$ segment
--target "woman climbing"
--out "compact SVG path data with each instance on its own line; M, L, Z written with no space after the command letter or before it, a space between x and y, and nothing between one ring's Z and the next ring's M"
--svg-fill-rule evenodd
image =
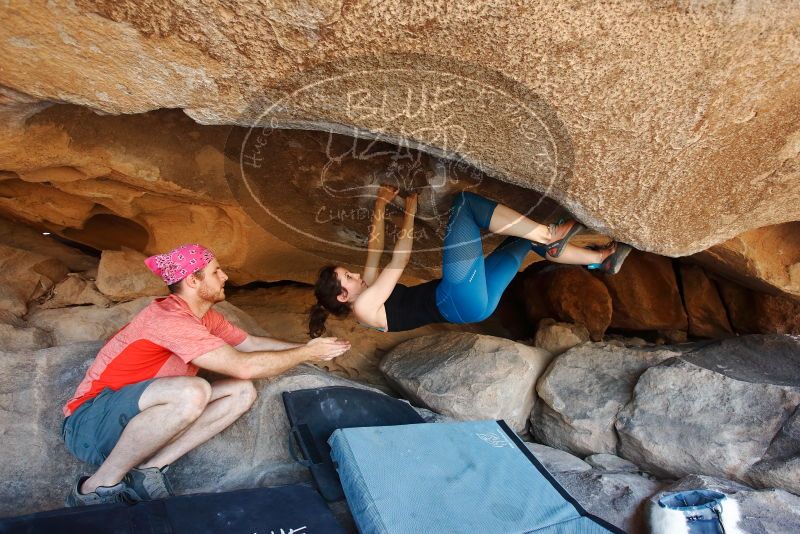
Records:
M322 269L315 286L316 305L312 308L309 326L311 338L322 335L328 313L343 317L351 312L361 324L389 332L409 330L437 322L468 323L482 321L494 311L502 294L518 271L525 256L531 249L551 262L589 266L610 274L616 274L630 250L629 245L612 243L606 248L595 250L571 245L567 242L584 228L574 220L555 225L542 225L503 205L470 192L461 192L455 197L444 240L442 278L410 287L398 283L412 252L414 222L417 206L417 194L410 194L405 200L404 220L389 263L381 272L378 265L384 246L384 228L385 208L399 192L395 187L382 185L377 195L368 244L368 251L363 276L339 266L328 265ZM480 233L481 229L508 236L493 252L484 258Z

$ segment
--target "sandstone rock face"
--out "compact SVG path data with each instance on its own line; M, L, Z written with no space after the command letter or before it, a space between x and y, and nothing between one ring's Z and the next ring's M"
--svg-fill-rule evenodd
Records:
M767 334L771 333L794 334L800 334L800 301L786 296L769 294L750 290L739 285L723 280L718 280L718 286L733 327L738 333L749 334L758 333Z
M633 473L611 473L600 470L592 470L581 472L552 473L556 479L585 509L631 534L647 534L644 515L641 505L646 499L663 488L664 484Z
M124 248L120 251L103 251L98 269L97 280L97 288L105 295L116 301L126 301L148 296L163 296L168 294L168 290L163 281L149 270L144 263L146 256L134 250Z
M527 270L524 276L524 289L526 310L529 321L535 324L545 318L554 318L560 321L582 324L588 329L592 340L599 341L612 319L612 302L608 291L603 284L582 267L562 267L548 266L544 269L537 265Z
M688 324L678 288L671 260L666 258L633 250L628 257L617 275L598 275L607 286L613 303L613 312L610 327L635 330L687 330Z
M738 525L740 529L749 534L764 534L797 532L800 528L800 497L779 489L756 490L731 480L699 475L689 475L662 489L649 500L648 506L658 506L657 501L666 492L686 491L696 489L709 489L725 493L728 497L736 500L739 506L741 520Z
M0 516L18 515L62 507L64 497L79 475L93 469L74 458L65 448L60 433L63 417L61 408L70 397L102 343L92 342L21 353L0 353L0 423L4 432L4 452L0 467ZM248 413L221 434L172 465L170 477L177 493L220 491L297 482L309 479L308 471L290 458L287 448L288 425L280 396L282 391L333 385L363 386L335 377L309 366L301 366L274 379L257 381L259 399Z
M397 346L381 361L380 368L392 384L396 385L409 399L433 410L461 420L490 419L504 419L514 431L524 432L527 418L535 400L534 385L552 357L548 352L500 338L462 333L448 333L425 336L407 341Z
M544 466L552 473L557 472L561 473L566 472L578 472L591 470L592 466L579 458L564 451L541 444L526 442L525 445Z
M556 356L573 347L589 340L589 333L585 326L567 323L558 323L551 319L543 319L539 324L535 338L534 345L547 351Z
M0 169L8 170L0 184L0 213L98 250L118 250L124 246L148 255L167 251L185 242L200 242L214 251L234 283L245 283L255 280L311 280L324 261L276 238L251 219L233 197L225 176L225 144L229 128L199 126L179 111L162 111L141 115L103 118L85 109L71 106L53 106L30 120L26 129L0 130ZM291 132L283 140L283 159L300 169L302 153L323 150L302 132ZM313 209L307 215L314 219Z
M492 4L451 11L436 3L423 11L409 4L390 10L368 2L329 2L298 5L278 4L261 7L213 2L200 5L166 4L156 9L134 3L80 1L73 4L27 5L5 9L0 52L7 61L0 82L8 90L16 118L35 100L68 101L110 113L137 113L158 108L180 108L204 123L250 123L258 112L247 109L260 100L279 104L275 124L309 128L339 128L388 139L408 138L432 151L460 154L504 179L542 190L548 189L584 221L642 249L674 255L693 253L753 228L800 219L797 180L797 28L800 8L791 3L687 3L674 7L646 4L633 6L573 5L563 0L521 9ZM506 94L532 108L547 130L534 121L513 120ZM536 142L549 148L546 158L534 159ZM371 73L353 80L353 72Z
M648 369L639 378L632 401L620 412L616 425L620 455L654 474L677 476L697 473L749 482L748 470L764 457L776 436L800 402L800 380L797 373L800 352L797 340L787 336L749 336L744 338L731 338L688 353L682 357ZM792 465L785 468L791 480ZM681 454L676 452L675 447L679 442Z
M346 339L351 342L351 349L343 355L329 362L321 362L320 366L335 374L385 387L389 385L377 366L386 353L404 341L440 332L472 332L503 337L503 332L492 324L491 320L473 325L436 324L405 332L380 332L360 325L351 317L343 318L329 317L326 323L326 335ZM227 300L248 314L270 335L293 342L308 342L308 327L309 311L315 300L312 287L297 285L285 285L251 290L234 291Z
M706 275L702 268L695 265L681 264L680 269L685 307L688 318L688 333L695 337L716 338L728 336L733 333L726 311L715 285Z
M604 343L586 343L568 351L557 358L542 376L537 384L538 401L531 417L532 432L540 442L583 456L599 453L616 454L618 438L613 426L618 413L629 401L639 376L649 367L681 354L667 348L657 350L629 349Z
M57 259L66 265L71 272L82 272L87 271L97 266L97 259L81 252L74 248L58 242L50 236L45 236L42 232L38 232L31 228L5 219L0 219L0 243L9 246L41 255L47 257Z

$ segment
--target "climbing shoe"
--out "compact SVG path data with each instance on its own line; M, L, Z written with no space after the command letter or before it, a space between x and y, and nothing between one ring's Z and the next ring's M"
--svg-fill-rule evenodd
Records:
M588 265L587 268L591 270L598 270L603 273L612 275L617 274L620 270L624 261L632 249L632 246L622 243L613 243L612 246L615 250L601 263L597 263Z
M560 238L552 242L547 244L547 255L551 257L556 258L560 256L570 239L585 229L583 225L574 220L566 221L561 220L558 223L549 225L550 235L557 235L561 234Z
M150 467L141 469L137 468L132 469L126 476L125 480L128 485L142 501L167 498L173 495L173 493L171 485L166 477L166 472L170 466L165 466L164 468Z
M73 507L103 504L123 503L128 504L134 504L140 500L136 493L124 481L112 486L98 486L94 492L85 493L81 493L80 489L82 485L89 477L84 475L79 480L65 500L66 507Z

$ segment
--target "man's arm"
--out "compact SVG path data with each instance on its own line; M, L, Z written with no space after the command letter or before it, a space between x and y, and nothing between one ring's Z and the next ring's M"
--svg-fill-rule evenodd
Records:
M331 337L314 339L299 347L276 351L266 351L242 352L233 347L226 345L197 357L192 360L192 364L207 370L241 379L253 379L277 376L301 363L331 360L349 350L350 342Z
M244 341L234 347L237 351L244 352L267 351L278 351L302 347L305 343L295 343L281 340L269 337L249 335Z

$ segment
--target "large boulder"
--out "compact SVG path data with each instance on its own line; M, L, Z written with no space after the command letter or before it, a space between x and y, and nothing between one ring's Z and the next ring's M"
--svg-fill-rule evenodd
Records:
M57 283L66 277L68 272L66 265L56 258L48 257L38 253L0 244L0 309L21 316L28 312L28 303L44 295Z
M37 309L46 309L61 308L79 305L94 305L105 307L110 304L109 299L99 292L94 282L90 280L87 280L77 273L70 273L65 279L60 282L53 288L49 298L37 306Z
M88 343L78 345L14 353L4 352L0 360L0 425L3 429L4 452L0 467L0 494L0 516L16 515L63 507L63 501L76 477L86 468L66 451L60 431L63 418L62 407L71 396L102 343Z
M671 259L634 250L628 256L619 273L615 275L596 274L607 285L613 304L613 312L610 327L632 330L673 330L686 331L688 327L687 317L684 310Z
M744 232L724 242L693 255L692 259L706 266L709 270L717 273L757 291L772 293L779 292L784 295L800 298L800 236L800 222L796 220L770 225Z
M688 333L694 337L717 338L732 335L733 331L727 316L725 308L715 284L706 275L702 267L695 265L680 263L681 283L686 312L688 319Z
M586 326L569 323L563 323L557 322L551 319L543 319L539 323L534 340L534 345L547 351L555 356L559 355L575 346L588 341L590 336Z
M103 250L98 269L96 284L98 289L105 295L115 301L127 301L146 296L161 296L169 294L167 288L163 281L152 273L144 263L146 256L137 251L123 247L121 251Z
M750 289L729 281L720 279L718 283L720 293L735 331L742 334L767 334L771 333L792 334L800 334L800 301L796 298L766 293Z
M29 324L51 333L55 345L62 345L86 341L105 340L109 338L123 327L140 311L151 302L152 298L142 296L142 298L108 307L92 305L50 309L42 309L34 311L27 318Z
M537 264L527 269L524 275L523 287L526 313L530 322L534 324L545 318L554 318L559 321L574 323L584 325L588 330L593 341L600 341L611 321L612 313L612 302L607 288L584 268Z
M689 475L665 487L649 499L648 507L658 506L657 501L667 492L687 491L698 489L708 489L720 492L737 501L741 518L738 527L747 534L768 534L800 532L800 497L779 489L771 489L757 490L731 480L699 475Z
M629 401L639 376L647 369L681 353L667 347L656 349L635 349L622 347L607 343L585 343L558 356L536 384L539 399L531 416L532 432L540 442L584 456L597 453L616 454L618 441L614 426L618 413Z
M587 471L592 469L592 466L579 458L565 451L541 444L535 443L525 442L525 445L528 449L544 466L549 472L560 472Z
M0 310L0 350L10 352L39 349L51 346L52 342L51 336L46 332L38 328L28 326L26 322L18 318L9 312Z
M635 464L618 456L605 453L601 453L588 456L585 458L585 462L592 467L605 471L618 472L628 472L637 473L641 470Z
M381 360L380 368L387 378L411 400L433 410L461 420L488 419L504 419L515 431L524 432L527 418L535 400L535 383L553 357L547 351L496 337L463 333L443 333L416 338L398 345Z
M632 399L619 414L615 427L618 434L620 455L654 474L676 477L697 473L754 483L749 472L761 459L785 460L784 477L761 478L772 483L788 480L787 489L797 489L797 468L790 459L800 451L797 440L772 447L781 430L800 403L800 341L789 336L772 335L731 338L713 343L646 370L639 379ZM771 447L776 458L770 458Z
M62 507L64 498L80 474L93 471L94 467L83 464L67 451L61 438L62 406L71 396L102 343L92 342L19 353L0 353L0 425L3 429L4 447L0 468L0 516L17 515ZM177 493L220 491L297 482L309 479L308 471L291 459L287 448L288 426L281 398L282 391L334 385L365 387L354 382L338 378L313 367L303 365L276 378L256 381L259 397L253 408L224 432L171 465L170 477Z

